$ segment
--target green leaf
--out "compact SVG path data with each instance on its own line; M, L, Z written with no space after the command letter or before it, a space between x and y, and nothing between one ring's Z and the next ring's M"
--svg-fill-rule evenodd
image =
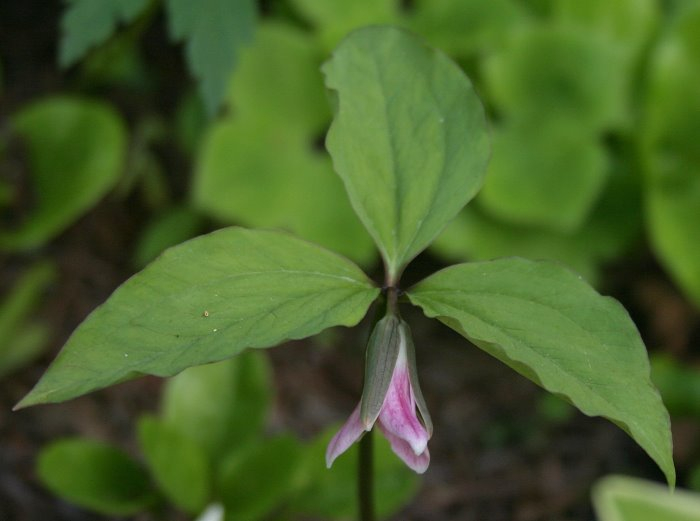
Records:
M681 490L677 490L672 493L665 487L648 481L622 476L609 476L598 481L593 490L593 501L597 515L600 521L700 521L700 495Z
M44 485L55 494L82 507L105 514L123 516L132 515L144 510L153 504L155 499L147 474L142 467L121 451L104 443L76 438L57 441L42 449L37 462L37 474Z
M462 262L468 260L489 260L500 257L519 256L527 258L555 260L569 266L595 286L599 279L601 264L622 254L641 237L643 224L639 218L642 212L640 175L632 169L632 159L616 155L612 157L610 172L605 189L587 221L581 228L573 232L566 233L534 226L520 226L498 220L470 205L462 211L433 244L433 251L453 262Z
M526 22L527 18L520 4L512 0L490 0L485 2L481 0L419 0L414 3L408 22L410 28L427 39L431 44L454 57L476 57L482 52L490 52L504 41L508 34Z
M135 248L133 263L139 267L143 267L153 260L167 248L178 244L197 235L203 226L204 220L200 214L185 206L177 206L158 214L142 231Z
M697 137L700 133L700 47L697 43L697 31L700 26L700 3L693 9L689 9L659 45L652 61L646 103L646 115L642 135L645 175L647 222L652 245L658 257L670 274L697 306L700 307L700 228L697 224L700 220L700 149L697 144Z
M73 64L83 57L89 50L107 40L114 32L119 23L127 24L134 20L149 4L149 0L109 0L97 2L93 0L68 0L68 5L61 19L62 36L60 41L59 60L62 67L67 67Z
M262 518L271 519L269 514L284 501L291 496L299 486L300 469L299 464L302 454L302 446L294 437L283 435L249 446L244 450L237 450L223 461L219 475L219 494L224 505L226 521L247 520L254 520Z
M353 445L348 451L335 461L331 470L325 467L325 453L327 445L339 426L332 426L319 435L308 448L304 464L304 472L306 476L306 484L291 504L290 511L319 519L352 520L358 519L357 504L357 444ZM394 514L414 497L420 484L420 478L414 473L394 454L385 438L375 428L373 445L375 472L375 496L377 517L382 520Z
M626 83L625 69L621 66L622 56L616 46L592 37L587 32L565 27L537 26L517 33L510 40L507 46L484 62L484 73L488 90L499 108L511 118L516 118L532 125L543 118L577 125L582 133L592 133L622 123L625 117Z
M186 40L186 58L191 72L199 81L199 88L210 116L215 113L223 101L230 76L235 67L238 53L241 47L252 40L256 18L256 8L254 0L202 0L195 2L188 0L167 0L166 4L169 20L171 38L177 41Z
M624 308L614 299L602 297L573 273L553 263L512 258L487 262L456 265L428 277L408 293L411 302L421 307L427 316L437 318L482 349L549 391L565 398L587 415L605 417L624 429L651 457L663 471L672 486L676 480L672 458L669 415L649 377L650 371L646 351L638 332Z
M427 47L408 32L393 27L368 27L354 32L343 41L323 68L327 87L334 92L335 118L327 136L326 145L333 158L335 168L344 182L354 209L374 239L384 258L390 282L396 282L406 264L426 247L481 187L489 154L489 141L483 109L469 81L459 68L444 55Z
M660 354L651 358L651 370L652 380L660 391L663 401L672 417L700 418L700 371L689 364L678 361L668 354Z
M284 126L283 131L277 128L278 142L299 140L309 147L318 139L319 131L325 128L331 116L324 90L322 77L319 68L321 64L321 55L312 38L305 32L291 25L275 22L261 23L250 46L242 51L239 65L232 78L228 92L228 102L234 109L233 120L242 120L247 125L267 128Z
M223 454L242 446L262 433L272 397L273 386L271 369L263 352L245 351L238 356L218 363L189 368L166 382L163 394L161 409L164 420L198 443L209 455L212 461L217 461Z
M256 227L281 227L348 257L363 265L369 265L376 257L376 251L370 238L352 210L340 179L334 174L328 157L315 149L320 129L326 124L330 116L319 71L320 60L310 38L299 30L279 24L263 24L257 33L255 43L243 53L240 66L233 77L230 101L235 110L233 115L213 127L204 140L195 173L193 194L196 207L225 223Z
M0 304L0 377L27 364L41 352L48 342L50 335L49 327L44 323L31 320L31 316L47 288L52 284L56 276L55 266L47 262L38 262L25 271Z
M388 23L393 23L398 19L400 7L398 0L355 0L351 2L344 0L292 0L292 4L304 19L308 21L316 30L324 49L331 50L345 36L354 29L364 26Z
M144 270L127 281L79 326L37 385L20 403L18 407L66 400L106 386L145 374L170 377L188 367L226 359L249 347L270 347L289 339L298 339L313 335L331 326L357 324L379 291L354 264L317 246L280 232L227 228L186 242L167 251Z
M198 444L176 428L154 417L145 416L139 419L138 428L139 442L154 480L172 503L187 512L193 514L199 513L206 505L212 493L212 471L206 453Z
M647 44L656 23L660 18L658 2L651 0L588 0L584 2L577 0L559 0L552 3L554 18L565 26L586 31L590 37L602 37L624 48L625 52L633 57Z
M573 125L540 125L536 133L529 124L512 124L500 129L495 135L493 145L493 155L483 189L479 195L479 201L488 212L501 219L514 224L536 226L566 232L570 232L580 227L588 216L603 188L608 172L608 165L605 151L596 140L583 134Z
M110 106L94 101L66 98L48 98L25 107L12 120L14 128L25 141L29 155L35 204L32 213L15 229L0 229L0 249L25 250L39 246L68 227L72 222L101 199L117 183L125 162L127 134L123 122Z

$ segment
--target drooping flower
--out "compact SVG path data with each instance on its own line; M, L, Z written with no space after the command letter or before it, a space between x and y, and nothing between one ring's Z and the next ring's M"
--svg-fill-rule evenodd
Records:
M377 423L380 430L390 443L393 451L415 472L422 473L427 469L430 459L427 443L432 434L432 424L418 383L413 342L408 325L397 316L388 315L377 323L368 343L365 373L365 386L361 400L349 418L330 442L326 452L326 463L329 468L335 459L357 441Z

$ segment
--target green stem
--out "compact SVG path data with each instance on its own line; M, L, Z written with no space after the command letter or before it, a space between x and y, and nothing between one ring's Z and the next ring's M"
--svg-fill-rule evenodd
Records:
M375 521L374 506L373 481L373 431L369 431L361 439L359 445L358 497L359 503L360 521Z

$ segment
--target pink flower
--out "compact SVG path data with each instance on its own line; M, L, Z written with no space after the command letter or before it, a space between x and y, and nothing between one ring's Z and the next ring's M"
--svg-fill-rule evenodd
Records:
M365 376L365 389L361 400L349 418L330 442L326 452L326 463L329 468L337 457L344 452L366 432L370 431L377 422L380 429L389 442L394 452L415 472L422 473L427 469L430 459L427 443L432 434L432 425L418 383L415 367L414 349L408 325L397 317L390 315L379 321L369 340Z

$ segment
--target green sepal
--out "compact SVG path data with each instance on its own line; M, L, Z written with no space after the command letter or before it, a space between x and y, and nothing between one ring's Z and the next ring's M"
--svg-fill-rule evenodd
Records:
M364 389L361 401L360 418L365 427L369 430L375 422L383 405L392 377L397 360L401 341L399 330L402 321L396 315L387 315L376 324L370 337L367 346Z

